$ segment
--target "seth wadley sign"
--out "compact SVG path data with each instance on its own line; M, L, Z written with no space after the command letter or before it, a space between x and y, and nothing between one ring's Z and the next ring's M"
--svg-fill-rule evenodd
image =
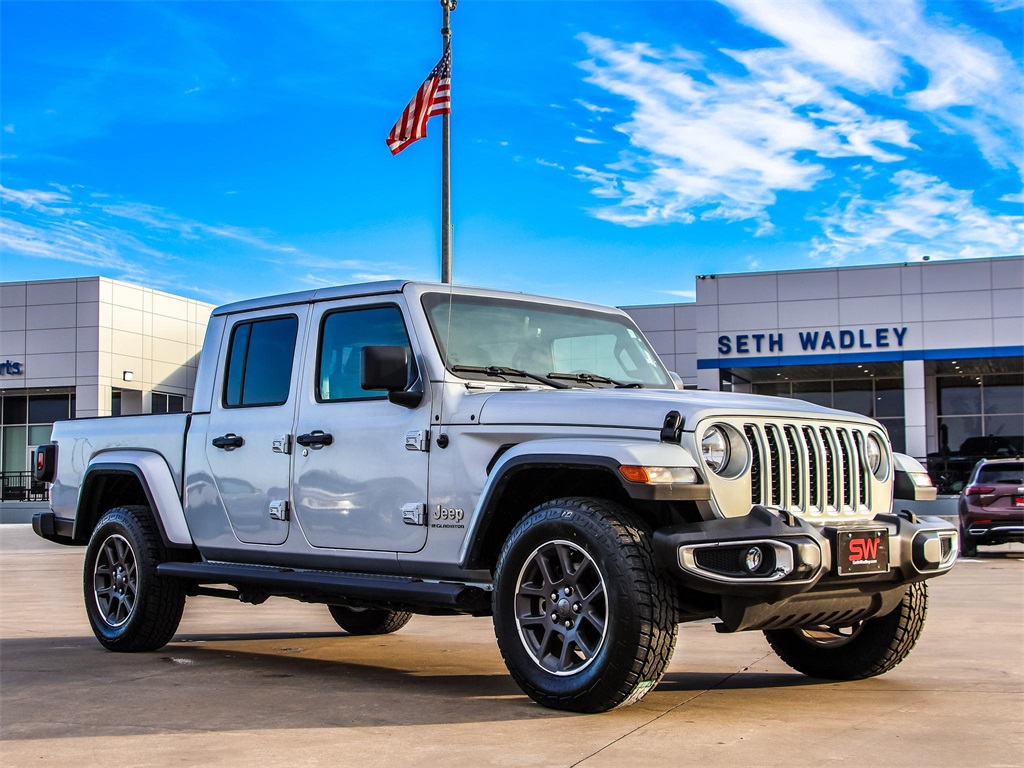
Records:
M769 353L829 351L858 349L863 350L881 348L902 348L907 334L907 327L878 327L871 329L840 329L835 332L831 330L805 330L790 332L788 347L786 332L768 333L747 333L731 335L719 335L718 340L718 351L719 355Z

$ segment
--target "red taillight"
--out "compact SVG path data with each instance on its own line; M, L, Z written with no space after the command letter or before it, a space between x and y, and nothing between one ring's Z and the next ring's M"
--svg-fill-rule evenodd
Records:
M53 482L56 469L56 452L57 446L53 444L39 445L35 450L33 465L34 469L33 474L35 480L45 482Z
M971 496L994 493L995 487L968 486L965 490L965 495L969 497Z

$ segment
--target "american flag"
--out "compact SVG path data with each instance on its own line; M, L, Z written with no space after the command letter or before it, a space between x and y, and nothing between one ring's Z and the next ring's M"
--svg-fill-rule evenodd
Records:
M434 115L450 114L451 50L449 46L407 106L387 137L387 145L394 156L412 143L426 136L426 125L429 118Z

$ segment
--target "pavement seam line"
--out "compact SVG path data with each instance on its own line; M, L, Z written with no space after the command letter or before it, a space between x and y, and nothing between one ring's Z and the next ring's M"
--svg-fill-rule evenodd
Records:
M711 691L718 688L737 675L749 671L752 667L774 654L770 651L748 665L726 676L720 681L704 690L699 692L619 736L592 753L571 764L568 768L576 768L612 746L678 709Z

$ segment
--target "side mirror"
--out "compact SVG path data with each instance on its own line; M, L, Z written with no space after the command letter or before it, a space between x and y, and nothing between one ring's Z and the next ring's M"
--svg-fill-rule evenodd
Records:
M361 350L360 381L362 389L370 391L375 390L386 390L390 402L409 408L415 408L423 399L422 387L409 388L410 372L409 356L407 348L394 346L366 346Z

